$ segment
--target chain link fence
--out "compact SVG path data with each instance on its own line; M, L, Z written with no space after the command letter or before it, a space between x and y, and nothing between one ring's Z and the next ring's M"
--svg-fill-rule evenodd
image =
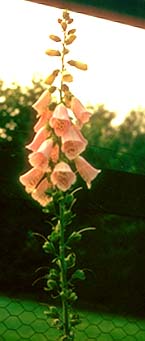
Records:
M26 299L15 298L0 296L0 341L46 341L55 341L59 340L59 332L50 326L44 312L46 309L46 304ZM86 341L90 340L105 341L117 341L121 340L128 341L145 341L145 320L143 319L135 318L127 316L120 316L106 313L86 311L80 311L80 316L82 319L82 323L77 328L75 341Z

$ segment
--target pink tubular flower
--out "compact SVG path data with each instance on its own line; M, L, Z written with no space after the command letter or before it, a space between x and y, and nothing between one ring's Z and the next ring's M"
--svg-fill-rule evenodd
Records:
M52 184L49 182L48 182L47 178L44 178L39 184L36 189L32 192L32 198L38 202L39 202L40 205L44 207L52 201L52 198L45 193L47 190L52 188Z
M20 182L25 186L25 189L27 193L31 193L36 187L42 178L44 174L44 172L43 171L39 169L34 168L28 171L28 172L24 174L19 177Z
M64 191L68 190L71 186L76 180L76 176L68 164L64 162L59 162L55 167L51 175L51 180L54 186L57 186L60 190Z
M46 89L41 95L39 98L32 106L38 113L40 116L43 113L46 108L48 108L48 106L51 100L51 96L50 92Z
M68 130L62 137L62 150L65 154L69 160L73 160L75 158L81 153L84 151L88 142L87 141L83 136L77 127L73 125L71 125Z
M48 109L44 111L40 117L37 123L35 124L34 129L35 132L38 132L40 129L41 128L46 125L50 118L52 114L52 112Z
M71 109L73 112L75 116L80 122L82 124L87 123L89 121L91 114L89 113L78 99L74 97L72 97L71 104Z
M68 113L67 108L62 103L58 105L57 105L49 122L50 126L54 129L56 135L59 136L63 136L64 134L68 129L71 123Z
M47 130L45 126L41 128L40 128L34 137L34 138L30 144L26 145L26 148L35 152L36 151L37 151L40 146L42 143L42 142L46 140L46 138L50 136L50 132Z
M51 159L53 163L57 163L59 158L59 146L60 145L56 144L52 147L50 158Z
M92 187L91 186L91 181L102 171L98 169L96 169L87 162L83 157L79 156L74 160L76 167L77 170L81 176L85 181L87 185L88 188Z
M48 162L48 161L50 157L53 144L53 140L51 139L46 139L41 145L36 152L31 153L28 158L31 165L36 168L42 169L44 171L49 171Z

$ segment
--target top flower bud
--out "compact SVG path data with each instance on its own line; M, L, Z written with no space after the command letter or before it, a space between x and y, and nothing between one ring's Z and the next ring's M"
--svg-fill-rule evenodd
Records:
M68 20L70 19L69 12L66 10L64 10L63 13L63 19Z

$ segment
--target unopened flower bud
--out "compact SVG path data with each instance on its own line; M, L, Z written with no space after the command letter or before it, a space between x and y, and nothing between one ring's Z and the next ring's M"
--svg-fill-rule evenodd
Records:
M62 21L61 24L62 29L65 31L67 27L67 25L65 21Z
M54 93L56 89L56 86L51 86L49 89L50 94L51 93Z
M67 73L64 73L62 77L63 81L68 82L72 82L73 80L73 76L70 74L66 72Z
M61 55L60 51L51 49L49 49L45 51L46 54L50 56L61 56Z
M88 69L88 68L87 64L81 62L79 61L72 60L68 61L68 64L77 68L81 70L85 70L84 71Z
M73 35L70 35L68 39L66 41L66 45L72 44L71 43L76 39L76 35L72 34Z
M68 24L71 24L74 20L71 18L68 20Z
M74 34L76 31L76 29L72 29L68 31L68 36L70 34Z
M59 37L55 35L49 35L49 38L54 41L56 42L60 42L61 41L60 37Z

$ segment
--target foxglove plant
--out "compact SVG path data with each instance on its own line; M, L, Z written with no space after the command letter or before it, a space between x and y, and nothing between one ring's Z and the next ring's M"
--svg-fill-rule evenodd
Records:
M77 171L90 189L92 180L99 174L100 170L96 169L87 162L80 154L86 149L88 142L82 134L81 129L89 120L91 115L82 104L71 92L67 83L73 82L73 77L67 69L67 64L82 70L87 70L87 65L79 61L71 60L65 61L65 57L69 52L68 46L71 45L76 38L75 29L70 29L70 25L73 21L68 11L64 10L62 16L58 21L61 28L62 38L55 35L50 35L50 39L60 45L59 50L49 49L45 52L49 56L59 58L61 62L60 69L55 70L46 78L45 82L46 88L38 100L34 103L33 107L37 113L38 120L34 127L35 135L32 142L25 147L31 151L28 158L29 162L32 167L28 172L20 176L20 181L25 187L26 192L31 194L32 198L40 204L45 212L53 214L51 233L46 237L42 236L44 240L43 249L46 253L52 255L52 268L42 277L46 279L46 285L45 290L52 292L53 296L59 297L62 305L62 312L60 313L56 306L51 306L46 313L53 321L54 326L60 329L61 336L61 340L74 340L75 336L74 331L74 327L79 323L79 319L78 315L72 312L72 305L77 299L73 282L77 279L81 280L85 279L84 270L76 268L76 255L73 251L72 246L74 242L78 242L81 238L83 232L94 228L88 228L70 233L68 227L72 222L74 216L72 209L75 199L75 192L74 185L77 179ZM59 86L54 85L56 78L59 82ZM54 99L53 94L57 92L58 96Z

